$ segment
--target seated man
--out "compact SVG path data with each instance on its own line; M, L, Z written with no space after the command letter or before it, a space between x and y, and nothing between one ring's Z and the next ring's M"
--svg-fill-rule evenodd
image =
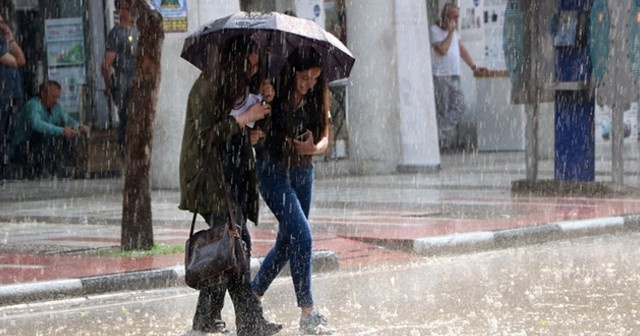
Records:
M30 178L42 177L47 179L52 173L61 177L68 177L72 174L66 169L73 160L76 142L72 140L81 133L89 132L89 127L81 124L64 111L58 103L61 91L61 86L57 81L50 80L41 86L39 96L31 98L20 110L14 136L12 140L9 152L12 163L22 166L22 172L25 177Z

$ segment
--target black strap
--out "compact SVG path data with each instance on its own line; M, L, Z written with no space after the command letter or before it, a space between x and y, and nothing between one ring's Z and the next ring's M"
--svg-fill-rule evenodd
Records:
M227 204L230 217L229 226L229 234L235 237L240 237L236 227L236 221L235 212L230 197L230 190L225 179L224 168L222 164L222 158L220 152L218 162L224 190L225 192L225 197ZM198 196L196 199L195 210L192 220L189 237L193 236L195 224L198 212L198 201L203 191L201 187L202 181L208 173L208 166L204 162L204 158L203 156L201 172L197 182L196 190L198 190ZM211 131L207 139L207 142L205 150L205 157L211 154L211 150L213 139L213 132Z

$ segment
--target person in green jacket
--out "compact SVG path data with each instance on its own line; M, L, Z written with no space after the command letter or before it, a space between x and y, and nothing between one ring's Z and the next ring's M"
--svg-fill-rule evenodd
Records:
M61 92L61 85L57 81L49 80L41 86L39 96L33 97L22 106L19 112L15 132L9 151L9 155L13 164L22 166L23 174L30 179L38 177L47 178L55 173L59 177L68 177L72 174L68 169L74 157L76 141L72 141L81 134L89 132L89 127L79 122L65 112L58 102Z
M229 40L222 49L219 66L203 72L195 82L189 94L179 163L180 197L179 208L197 213L203 217L209 226L225 225L230 218L228 198L235 213L235 221L244 235L249 235L246 226L247 219L257 224L259 200L252 144L254 137L249 126L265 117L270 111L270 106L259 102L248 106L250 78L248 73L249 57L253 49L248 37L240 36ZM224 324L221 320L220 313L224 298L224 293L228 290L234 306L238 336L262 336L273 335L281 330L281 325L267 321L263 316L262 308L251 288L249 271L242 275L231 272L222 276L218 285L200 290L192 327L194 331L213 333L224 331Z

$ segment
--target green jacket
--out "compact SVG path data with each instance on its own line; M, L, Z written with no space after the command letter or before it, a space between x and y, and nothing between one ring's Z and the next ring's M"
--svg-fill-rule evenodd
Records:
M229 111L222 111L221 104L215 101L215 93L205 77L201 75L194 84L189 94L181 149L179 170L180 178L180 209L203 214L225 214L229 212L221 173L218 146L226 142L233 136L242 131L240 126L233 117L228 116ZM250 185L248 199L248 212L245 217L257 225L259 210L259 195L255 170L255 161L251 146L246 146L243 150L242 156L250 169ZM210 155L205 155L206 149L206 142L210 135L212 140ZM205 176L200 180L203 165L207 166Z

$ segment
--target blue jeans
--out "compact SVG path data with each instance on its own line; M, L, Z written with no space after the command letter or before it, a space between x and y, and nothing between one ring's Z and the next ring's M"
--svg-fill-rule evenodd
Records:
M252 288L257 295L262 296L288 261L294 286L298 307L304 308L313 306L313 299L311 291L312 251L312 235L308 219L312 193L314 170L313 165L287 168L279 162L273 161L268 162L258 161L257 168L261 195L279 222L279 227L275 244L265 258L259 270L252 281Z

